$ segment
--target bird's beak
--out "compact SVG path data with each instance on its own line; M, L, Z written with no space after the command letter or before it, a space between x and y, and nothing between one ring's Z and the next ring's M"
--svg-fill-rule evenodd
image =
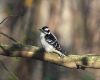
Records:
M42 31L42 29L38 29L41 31Z
M44 31L42 29L38 29L42 32Z

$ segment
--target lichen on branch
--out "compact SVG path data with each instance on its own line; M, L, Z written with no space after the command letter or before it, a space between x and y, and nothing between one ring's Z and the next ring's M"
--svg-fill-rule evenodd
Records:
M28 58L35 59L43 61L46 61L59 65L69 68L83 69L88 68L100 69L100 55L95 55L91 54L90 56L90 54L78 55L68 55L63 58L58 55L59 54L53 53L48 53L44 51L44 49L34 46L28 45L24 45L24 46L20 44L16 44L8 45L1 44L0 47L0 55L12 57L23 57Z

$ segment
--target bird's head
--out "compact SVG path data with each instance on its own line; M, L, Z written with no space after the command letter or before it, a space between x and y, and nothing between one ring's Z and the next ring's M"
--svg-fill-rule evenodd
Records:
M40 31L45 34L50 34L50 31L47 26L45 26L41 28Z

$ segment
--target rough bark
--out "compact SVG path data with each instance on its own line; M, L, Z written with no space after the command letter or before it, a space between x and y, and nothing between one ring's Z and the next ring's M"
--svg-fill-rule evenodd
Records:
M74 68L72 69L77 68L81 68L79 69L83 68L81 69L85 68L89 68L100 69L100 55L91 54L77 55L67 55L64 57L63 58L58 55L59 54L53 53L48 53L46 52L41 48L35 46L27 45L25 46L17 44L9 45L5 45L1 44L0 47L1 47L0 51L0 55L2 55L12 57L22 57L26 58L35 59L43 61L46 61L59 65L69 68Z

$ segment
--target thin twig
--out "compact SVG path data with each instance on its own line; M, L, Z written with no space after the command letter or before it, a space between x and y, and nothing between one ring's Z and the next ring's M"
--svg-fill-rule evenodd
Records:
M15 17L19 15L11 15L9 16L8 16L1 21L0 24L1 24L6 20L12 17Z
M16 40L8 35L2 32L0 32L0 34L1 34L6 37L15 42L18 43L17 40Z

